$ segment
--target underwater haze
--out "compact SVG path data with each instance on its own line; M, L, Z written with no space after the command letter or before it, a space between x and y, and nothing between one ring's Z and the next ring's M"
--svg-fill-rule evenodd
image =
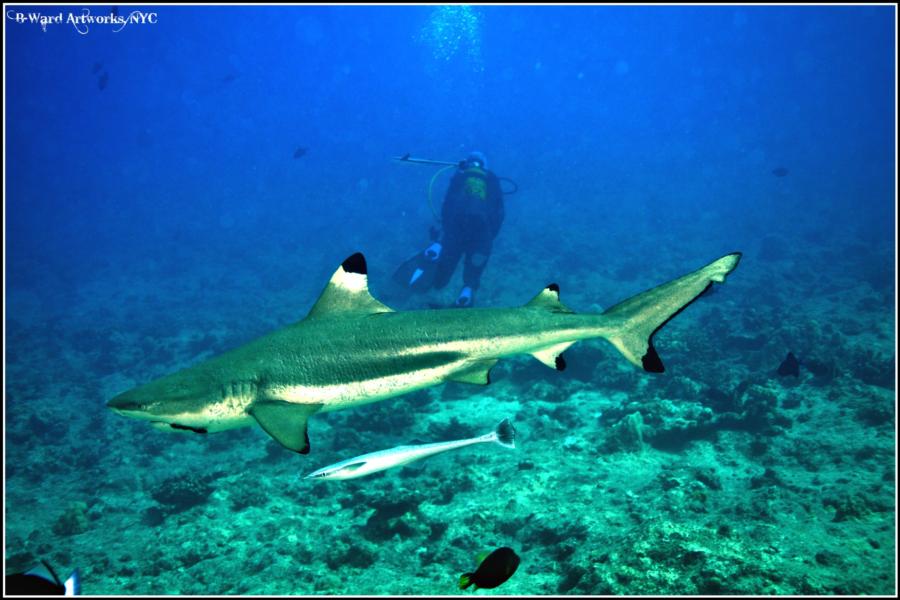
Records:
M86 594L412 594L894 594L896 590L896 9L892 6L125 6L5 6L5 568L8 575L47 559L61 576L77 568ZM446 287L415 294L391 277L400 264L426 248L452 173L394 157L460 162L472 151L484 152L488 168L503 179L505 217L473 299L476 308L522 306L552 281L571 310L593 314L734 251L743 252L739 267L655 334L665 373L649 373L629 363L605 340L582 341L565 351L566 371L558 372L525 355L499 361L487 386L451 382L376 403L311 417L309 455L288 451L256 426L215 433L167 432L111 412L105 404L120 393L221 354L303 318L344 259L363 252L372 296L396 310L449 310L463 285L461 264ZM318 481L301 477L331 463L400 445L462 439L488 433L507 416L518 431L515 450L482 443L354 480ZM517 571L497 588L459 590L460 575L476 571L478 554L509 546L521 557Z

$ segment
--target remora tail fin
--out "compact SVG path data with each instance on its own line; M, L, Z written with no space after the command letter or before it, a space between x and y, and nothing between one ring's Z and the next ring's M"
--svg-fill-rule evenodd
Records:
M515 449L515 442L516 432L509 419L505 418L498 424L493 433L495 434L495 441L502 446L512 449Z
M652 343L652 337L658 330L710 287L713 282L722 283L727 275L737 267L742 253L736 252L724 256L700 269L632 297L607 309L602 314L609 318L613 331L605 336L629 361L649 372L664 373L664 367Z

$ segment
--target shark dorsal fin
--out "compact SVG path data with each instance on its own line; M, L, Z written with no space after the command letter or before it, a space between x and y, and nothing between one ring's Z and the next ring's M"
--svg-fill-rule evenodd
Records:
M569 313L574 312L560 302L559 293L559 286L552 282L530 301L524 306L535 308L544 308L552 311Z
M318 299L308 314L306 318L315 318L343 314L368 314L388 312L394 311L375 299L369 292L367 282L367 268L364 256L360 253L356 253L345 260L335 272Z

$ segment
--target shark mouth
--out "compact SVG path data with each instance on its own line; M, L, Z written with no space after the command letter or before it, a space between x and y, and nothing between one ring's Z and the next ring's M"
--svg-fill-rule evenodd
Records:
M153 421L152 424L158 426L162 426L163 428L167 425L173 429L180 430L191 431L200 434L206 434L208 429L194 427L183 425L176 423L172 423L161 421Z

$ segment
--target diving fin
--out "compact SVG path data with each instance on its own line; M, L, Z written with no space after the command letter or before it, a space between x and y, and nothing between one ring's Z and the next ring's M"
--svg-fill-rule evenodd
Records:
M396 270L393 276L393 281L406 289L416 292L424 291L430 288L436 271L437 261L433 260L428 257L421 251L419 251L399 266Z

